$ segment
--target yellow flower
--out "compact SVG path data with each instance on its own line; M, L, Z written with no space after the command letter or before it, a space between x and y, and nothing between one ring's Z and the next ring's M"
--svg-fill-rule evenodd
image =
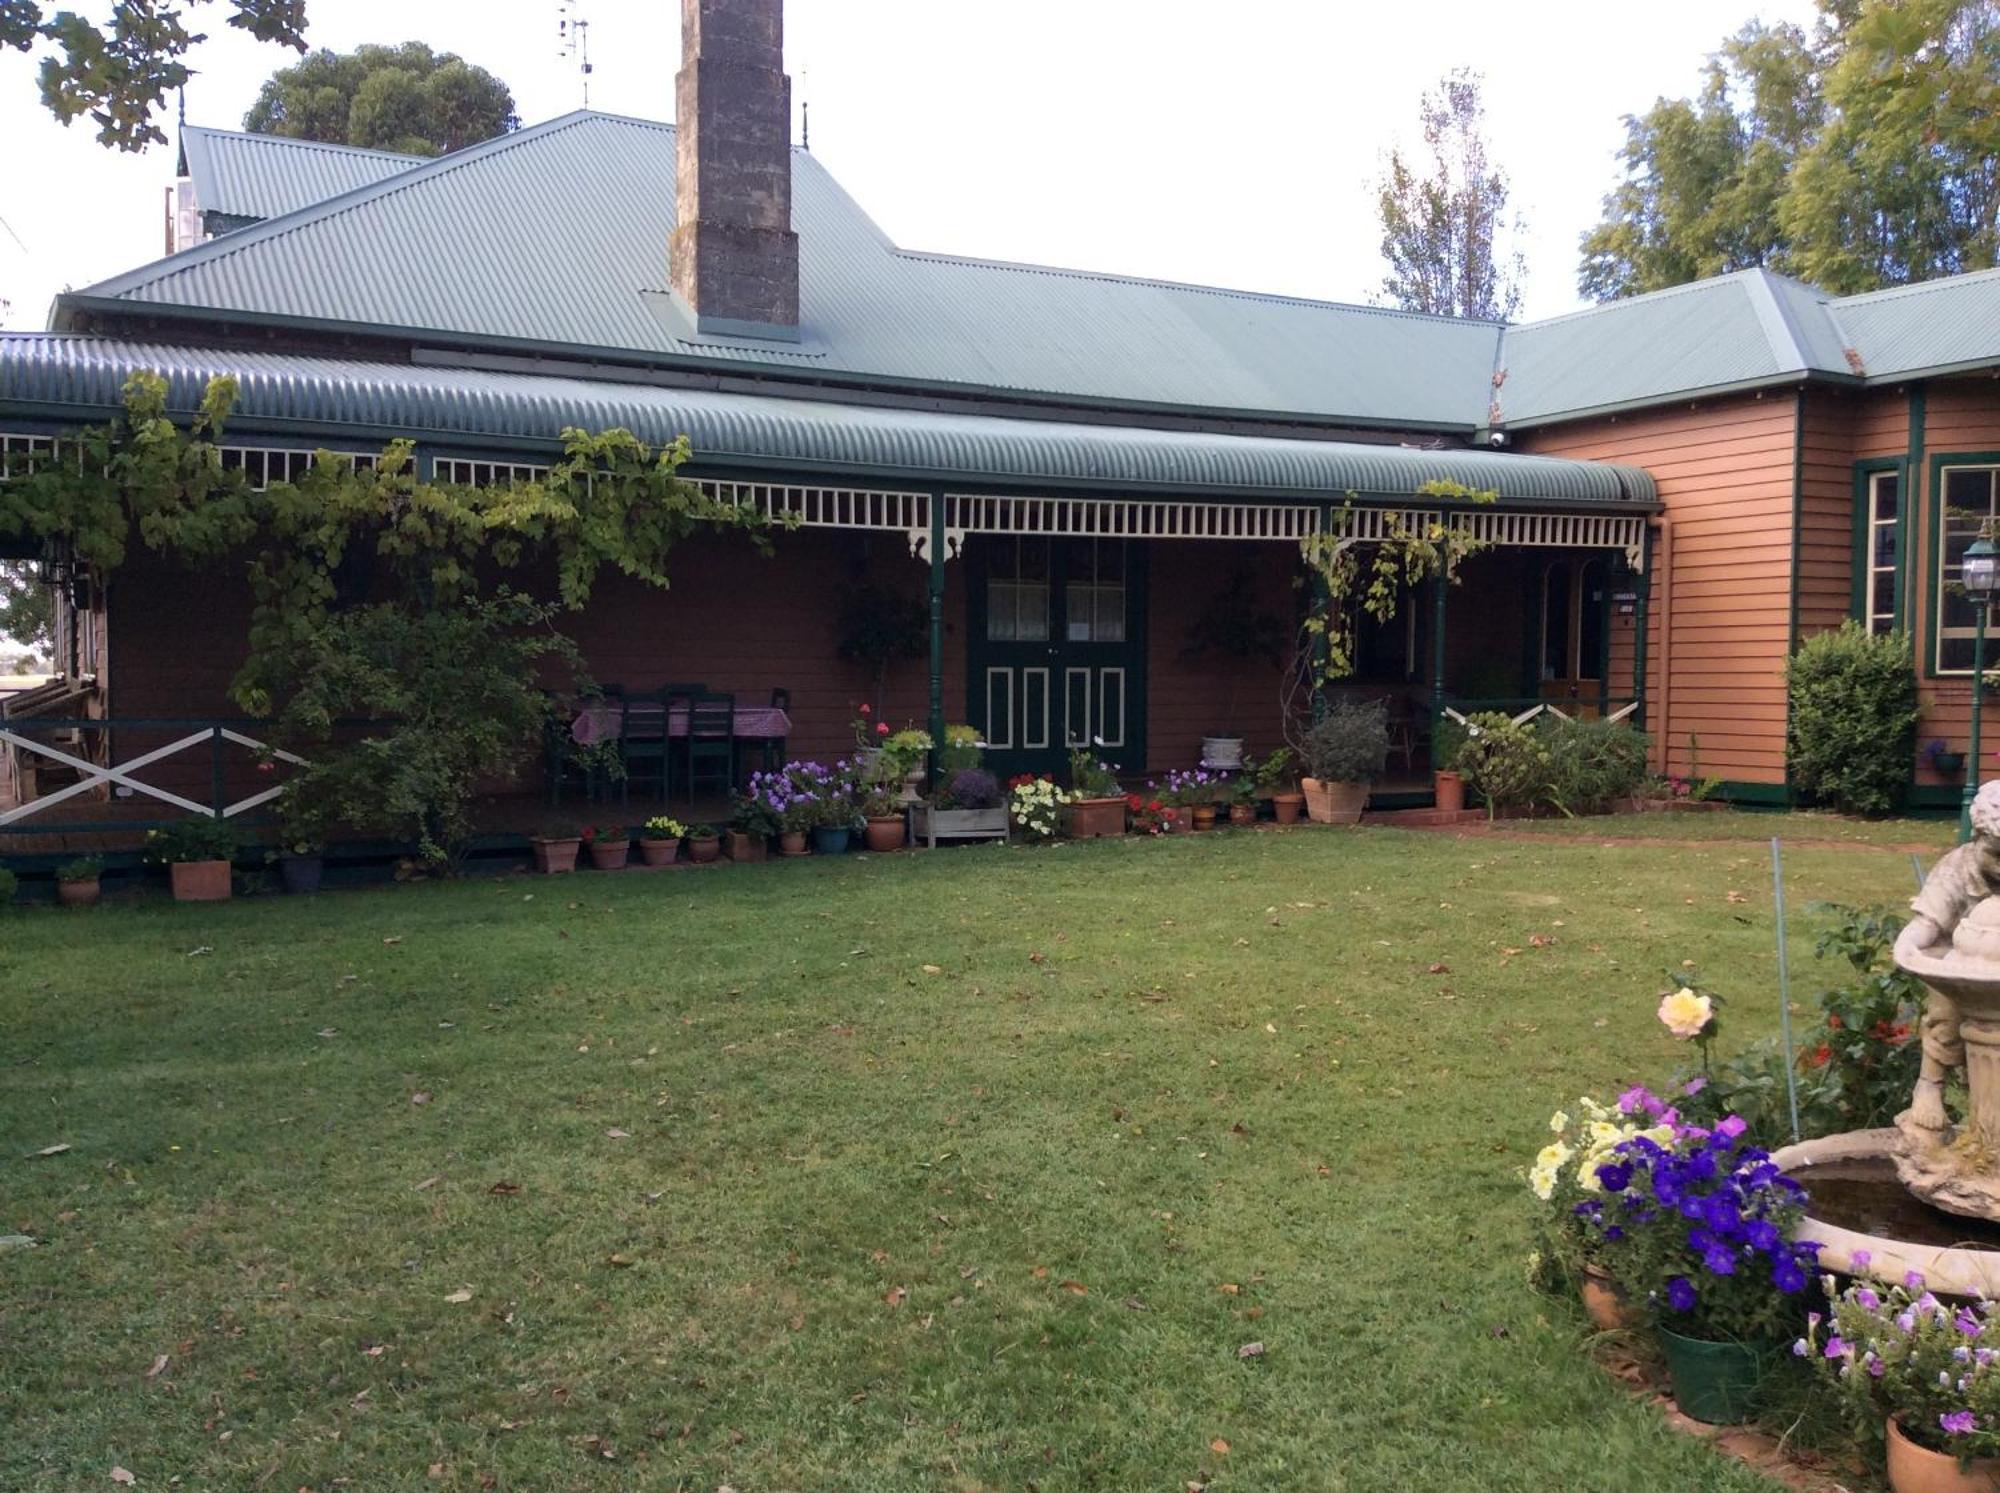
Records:
M1617 1126L1601 1120L1592 1123L1589 1128L1589 1135L1595 1147L1607 1147L1627 1138L1627 1134Z
M1673 1127L1669 1125L1659 1125L1638 1133L1661 1147L1671 1148L1675 1138Z
M1529 1182L1532 1190L1537 1198L1546 1201L1550 1199L1554 1190L1555 1174L1552 1169L1546 1169L1538 1166L1529 1172Z
M1713 1018L1713 1005L1710 997L1684 989L1677 989L1664 994L1658 1008L1658 1018L1677 1037L1685 1040L1697 1037Z
M1570 1117L1566 1112L1559 1110L1550 1118L1549 1125L1551 1131L1559 1135L1565 1131L1570 1122Z
M1543 1148L1536 1158L1536 1166L1553 1172L1569 1159L1574 1153L1570 1147L1558 1141Z

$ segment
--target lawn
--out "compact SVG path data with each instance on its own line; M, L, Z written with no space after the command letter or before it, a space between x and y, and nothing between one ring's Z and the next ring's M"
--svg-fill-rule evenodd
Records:
M0 1488L106 1488L115 1465L147 1487L254 1489L1185 1489L1743 1489L1770 1486L1662 1421L1585 1361L1580 1315L1525 1286L1530 1214L1520 1172L1558 1101L1664 1075L1684 1056L1652 1018L1665 968L1692 959L1733 1002L1731 1041L1776 1025L1768 867L1757 843L1683 847L1314 829L552 879L521 878L219 905L20 910L0 920L0 1222L41 1242L0 1253ZM1901 900L1911 887L1908 855L1863 845L1789 854L1790 899ZM1791 952L1809 994L1811 929L1800 918Z

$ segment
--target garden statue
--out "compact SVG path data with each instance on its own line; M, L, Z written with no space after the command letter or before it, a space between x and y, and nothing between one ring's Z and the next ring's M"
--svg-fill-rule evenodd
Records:
M1921 1023L1922 1061L1910 1108L1898 1116L1897 1172L1910 1191L1948 1212L1990 1218L2000 1217L2000 781L1981 786L1971 809L1972 840L1945 855L1930 873L1913 905L1914 916L1896 940L1895 963L1924 983L1928 991ZM1964 1067L1969 1098L1965 1123L1953 1134L1942 1097L1949 1074Z

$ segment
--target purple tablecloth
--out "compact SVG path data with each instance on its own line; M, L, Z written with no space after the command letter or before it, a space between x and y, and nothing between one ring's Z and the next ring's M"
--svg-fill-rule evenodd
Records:
M783 739L789 737L791 724L788 714L781 708L774 706L738 705L734 714L734 736L739 739L762 740ZM583 746L623 736L626 707L617 703L587 708L574 719L571 730L572 739ZM677 707L669 714L668 735L683 739L688 733L688 713L684 707Z

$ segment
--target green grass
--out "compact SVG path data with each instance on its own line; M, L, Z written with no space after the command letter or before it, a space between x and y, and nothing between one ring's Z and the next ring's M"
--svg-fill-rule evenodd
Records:
M1678 849L1312 829L616 876L505 880L225 905L18 911L0 922L0 1221L43 1242L0 1254L0 1488L101 1488L120 1464L144 1487L430 1489L1240 1489L1748 1490L1768 1485L1636 1403L1585 1360L1581 1316L1524 1285L1531 1212L1519 1172L1557 1102L1663 1074L1684 1057L1651 1016L1664 968L1692 958L1730 994L1733 1039L1776 1024L1767 871L1755 844ZM1790 855L1791 898L1903 899L1907 857L1864 847ZM1798 927L1793 965L1810 975L1810 929Z
M1638 839L1680 841L1745 840L1767 842L1775 836L1788 843L1818 843L1923 848L1926 854L1941 852L1956 842L1956 818L1866 820L1817 811L1785 812L1726 810L1722 811L1650 813L1504 821L1504 831L1595 839Z

